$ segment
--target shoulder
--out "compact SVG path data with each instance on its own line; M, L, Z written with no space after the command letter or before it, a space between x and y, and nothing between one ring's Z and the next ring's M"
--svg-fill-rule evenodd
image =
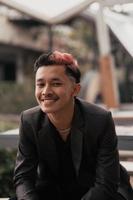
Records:
M85 125L90 127L90 125L91 123L91 127L94 129L99 127L99 129L106 126L107 125L111 123L111 124L113 123L113 119L110 111L104 108L94 104L86 102L86 101L79 99L77 99L77 103L75 104L78 104L79 112L80 117L78 118L82 119L82 120L84 124Z
M33 107L22 112L21 115L21 119L23 119L23 121L32 122L33 123L39 121L40 118L46 114L44 113L43 113L40 107L41 106L35 106L37 107Z
M99 116L106 116L111 113L110 112L110 111L102 107L95 104L89 103L85 101L82 99L77 98L76 100L76 104L78 104L80 108L81 112L83 112L83 114L93 115L94 117L94 115Z
M114 126L114 122L110 111L94 104L89 103L84 101L84 100L77 99L77 104L79 105L78 107L80 111L80 120L81 118L84 124L84 129L86 133L92 140L93 141L95 141L96 138L103 138L103 134L104 136L106 134L106 130L108 130L109 133L115 133Z
M34 106L36 107L33 107L29 109L23 111L22 114L27 115L32 115L36 114L41 111L40 107L38 106Z

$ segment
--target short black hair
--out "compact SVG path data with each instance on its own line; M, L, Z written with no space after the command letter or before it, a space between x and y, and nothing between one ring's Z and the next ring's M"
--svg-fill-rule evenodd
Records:
M75 63L77 63L75 59L73 58L71 54L66 54L65 52L65 54L55 51L57 52L51 52L46 54L44 53L38 57L39 58L35 61L34 68L34 72L36 73L38 69L38 68L43 67L45 67L57 64L58 65L64 65L65 67L65 73L69 76L73 77L74 78L76 83L79 83L80 81L81 74L79 69ZM63 59L62 55L67 55L66 58L68 59ZM54 56L57 55L59 55L58 59ZM70 60L69 58L70 55ZM60 58L61 56L61 60Z

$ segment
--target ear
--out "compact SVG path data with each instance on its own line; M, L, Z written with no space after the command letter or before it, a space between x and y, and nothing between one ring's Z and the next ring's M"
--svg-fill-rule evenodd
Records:
M76 83L74 87L74 89L72 95L73 97L77 96L80 91L81 87L80 83Z

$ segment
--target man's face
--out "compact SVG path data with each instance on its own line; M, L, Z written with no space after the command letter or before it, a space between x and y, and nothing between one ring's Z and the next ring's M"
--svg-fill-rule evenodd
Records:
M54 65L50 66L41 67L37 70L36 74L36 78L35 83L36 81L35 94L36 98L43 112L50 113L64 112L69 109L72 105L74 96L76 96L80 89L80 85L75 83L76 82L66 75L65 71L65 67L61 65Z

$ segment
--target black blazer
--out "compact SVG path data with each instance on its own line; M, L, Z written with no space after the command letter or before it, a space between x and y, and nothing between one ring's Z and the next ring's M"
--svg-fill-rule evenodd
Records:
M115 199L118 200L117 195L117 190L128 199L127 200L131 199L131 188L129 183L129 179L126 172L120 167L117 146L117 139L114 124L111 115L111 113L97 106L85 102L75 98L75 108L71 131L71 148L73 163L79 184L83 187L87 187L88 191L82 199L87 200L100 200L98 199L107 200L111 200ZM20 131L20 136L17 156L14 177L15 186L18 199L33 200L37 200L36 188L37 180L39 180L39 185L44 185L50 182L51 180L56 183L58 180L58 169L59 165L58 160L58 156L54 140L52 136L53 129L46 114L42 112L39 106L38 106L23 112L21 116ZM120 174L124 177L124 181L121 182ZM128 196L130 192L130 198Z

